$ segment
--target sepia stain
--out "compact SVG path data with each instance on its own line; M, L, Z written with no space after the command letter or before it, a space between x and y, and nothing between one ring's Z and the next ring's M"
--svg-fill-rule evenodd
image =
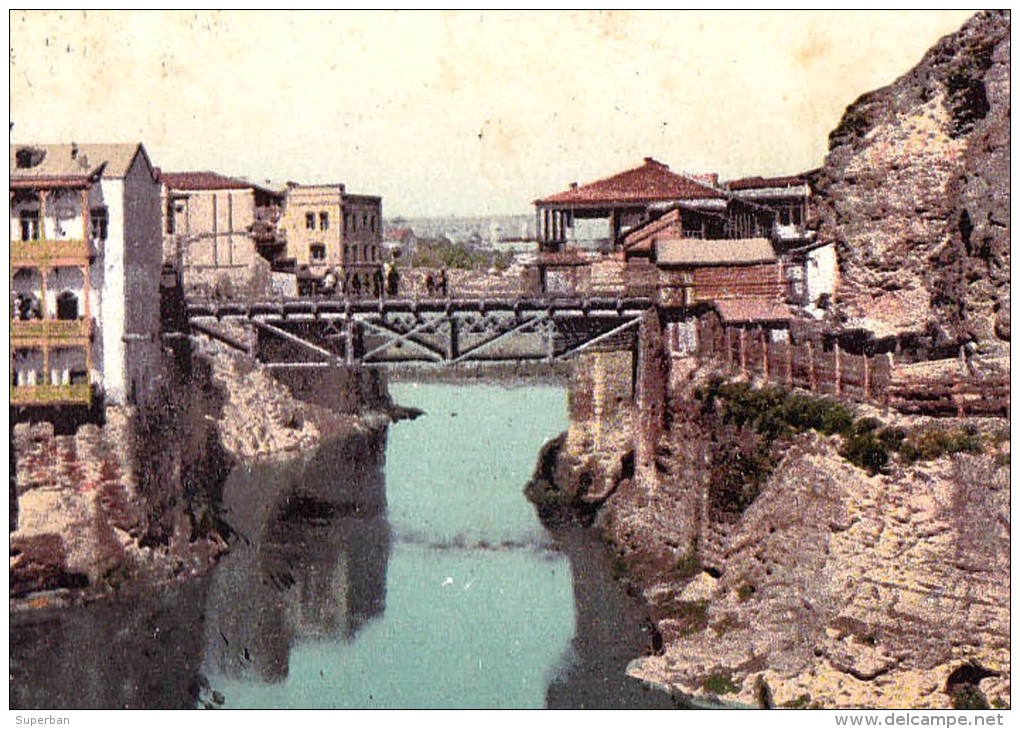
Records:
M815 64L832 52L831 42L815 31L809 31L806 38L797 48L795 54L795 60L798 65L803 67L807 67Z

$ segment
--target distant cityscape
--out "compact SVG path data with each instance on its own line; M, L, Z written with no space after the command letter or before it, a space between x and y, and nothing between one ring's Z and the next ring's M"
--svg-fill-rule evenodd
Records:
M411 229L418 239L435 239L446 238L454 243L473 244L481 246L497 246L502 242L536 241L535 217L533 213L529 214L478 216L396 217L384 219L384 230L389 231L395 229Z

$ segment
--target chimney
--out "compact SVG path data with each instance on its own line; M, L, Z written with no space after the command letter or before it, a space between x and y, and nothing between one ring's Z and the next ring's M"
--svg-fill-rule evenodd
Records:
M669 166L656 160L650 156L645 156L644 159L644 164L648 166L657 166L667 170L669 169Z
M570 188L571 190L575 190L578 188L578 184L576 181L570 183Z
M719 178L718 173L701 173L699 174L693 174L687 175L692 179L700 183L713 187L718 187Z

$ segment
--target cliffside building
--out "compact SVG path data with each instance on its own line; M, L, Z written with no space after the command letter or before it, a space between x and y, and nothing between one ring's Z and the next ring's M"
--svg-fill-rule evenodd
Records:
M280 224L286 238L286 256L318 278L331 273L337 278L337 285L347 292L371 292L381 274L382 264L381 247L383 236L382 197L350 194L341 183L318 185L291 184L287 191L285 208Z
M10 265L11 287L10 358L11 362L10 405L19 406L91 405L96 396L109 403L141 403L152 391L160 359L159 283L161 264L160 187L147 154L142 144L73 144L10 145Z
M163 258L181 272L186 288L211 290L227 279L234 288L246 283L252 276L252 267L264 259L271 261L282 254L285 244L277 225L282 214L283 194L251 183L207 171L192 172L160 172L163 218Z

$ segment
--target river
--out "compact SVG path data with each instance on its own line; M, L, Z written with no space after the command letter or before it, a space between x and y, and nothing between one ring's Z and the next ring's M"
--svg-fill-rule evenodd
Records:
M234 470L224 487L225 517L239 536L214 570L194 582L139 599L11 615L11 708L644 708L672 707L670 699L623 676L626 663L649 645L641 606L613 580L606 551L591 532L577 527L547 533L522 493L543 443L567 427L563 387L401 383L390 386L395 401L423 409L427 415L351 441L328 443L294 462Z

